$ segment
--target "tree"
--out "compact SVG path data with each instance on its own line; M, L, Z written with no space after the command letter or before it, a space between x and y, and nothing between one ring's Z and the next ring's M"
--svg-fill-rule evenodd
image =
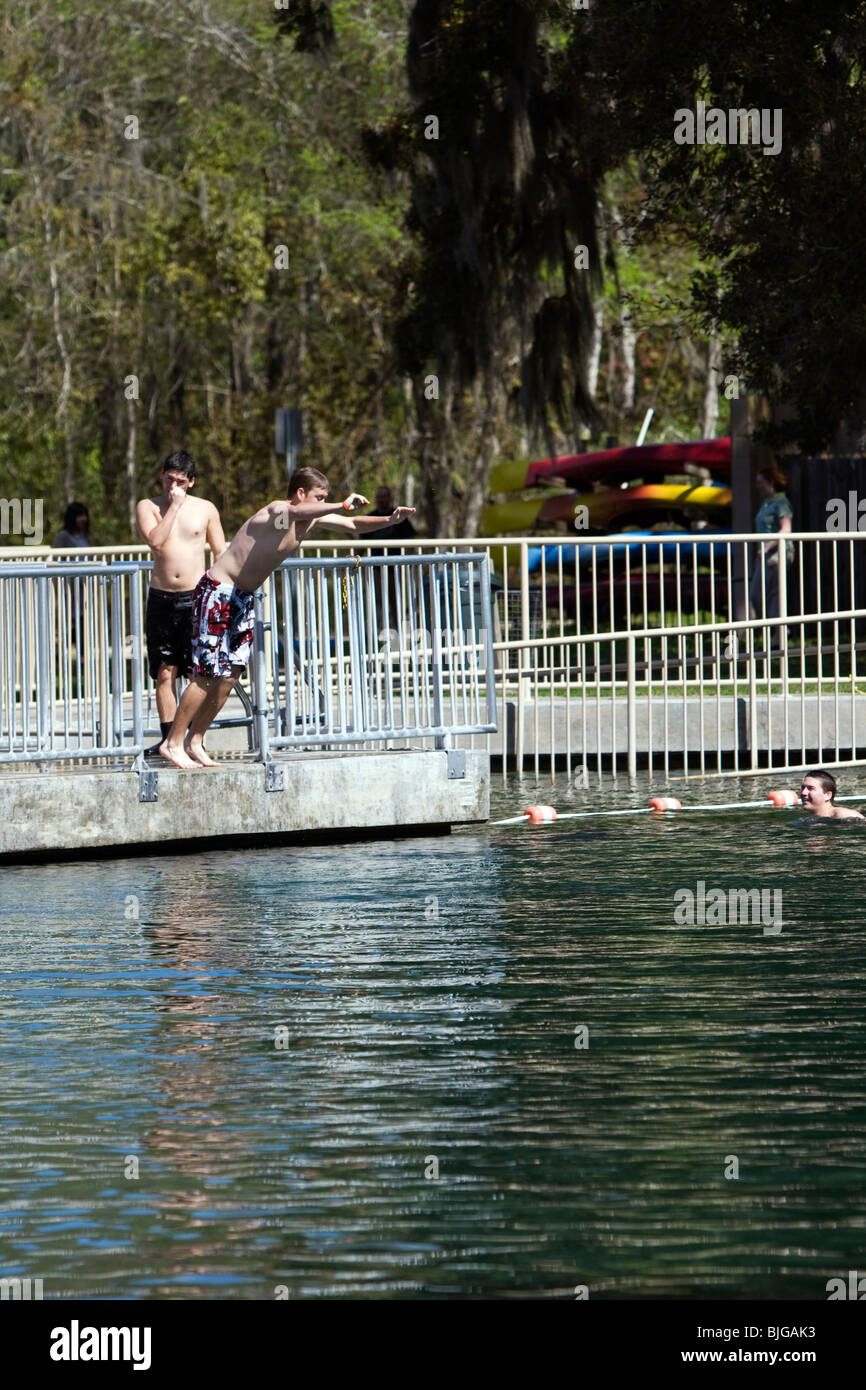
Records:
M307 408L309 449L303 459L329 472L335 487L408 469L411 431L393 362L392 327L402 304L405 195L388 189L365 165L357 137L362 122L402 97L406 10L402 0L382 0L374 17L348 2L332 7L333 42L327 50L287 41L268 11L240 20L234 0L168 0L120 11L107 0L33 0L6 13L0 57L0 253L4 271L0 307L0 490L26 495L41 490L60 514L69 495L86 496L99 540L128 540L130 504L151 485L160 458L182 444L198 458L202 487L221 505L229 529L285 483L281 465L272 453L274 407L291 403Z
M862 368L866 342L866 263L861 252L866 154L866 12L857 0L830 0L818 7L775 0L738 0L716 8L691 0L673 6L653 0L636 10L625 0L604 0L586 13L576 11L569 49L591 75L595 108L605 123L606 142L618 160L636 151L645 169L649 196L636 221L642 236L663 225L689 240L708 264L694 275L691 318L710 333L722 327L738 338L736 369L752 390L795 406L795 418L766 432L778 442L794 439L806 450L824 446L846 420L859 425L866 421L866 380ZM754 110L780 126L782 144L776 153L764 153L764 145L674 143L676 112L697 109L697 102L725 111Z
M405 171L411 180L412 204L409 225L418 246L409 305L397 335L398 361L413 377L422 438L422 472L428 516L436 530L471 530L476 523L506 397L521 408L528 429L552 443L551 414L570 432L597 417L586 381L593 326L591 283L601 280L595 217L598 172L586 151L580 91L563 81L562 26L570 10L568 4L489 0L470 6L417 0L411 16L407 54L411 104L366 136L369 155L384 169Z

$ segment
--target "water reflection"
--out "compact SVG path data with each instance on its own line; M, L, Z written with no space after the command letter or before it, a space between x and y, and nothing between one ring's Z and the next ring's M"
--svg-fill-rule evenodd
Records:
M8 871L0 883L0 930L8 974L0 1015L7 1032L0 1258L4 1272L46 1277L46 1291L108 1296L272 1297L280 1285L294 1297L572 1296L575 1283L589 1283L594 1296L823 1297L823 1280L857 1262L864 1137L862 1018L866 976L858 889L866 866L866 837L781 812L744 817L656 818L465 831L448 839L263 851ZM696 884L784 889L784 927L774 938L751 925L677 927L673 894ZM536 798L523 792L499 800L501 816ZM123 1178L126 1155L139 1157L139 1179ZM140 899L139 920L123 918L128 894ZM579 791L555 798L564 809L586 804ZM739 1158L738 1180L724 1177L729 1155Z
M162 1212L184 1220L184 1236L207 1230L207 1242L247 1241L258 1231L258 1249L277 1248L290 1267L274 1270L273 1282L290 1285L309 1278L309 1222L329 1218L312 1243L317 1256L340 1239L339 1223L360 1224L351 1243L380 1215L379 1183L412 1185L425 1199L423 1172L431 1152L442 1170L468 1116L473 1126L495 1090L495 1055L451 1061L455 1035L469 1023L474 1043L495 1040L497 1023L508 1004L480 995L502 977L507 957L496 937L496 864L478 868L479 851L489 843L427 841L414 866L422 884L413 888L390 851L350 851L346 887L332 880L333 850L244 856L214 873L161 876L148 896L144 935L151 955L185 980L160 992L154 1070L159 1085L158 1118L145 1133L144 1153L191 1181L175 1184ZM163 1282L191 1280L213 1245L195 1239L179 1250ZM240 1072L261 1106L255 1152L249 1148L249 1094L232 1094ZM435 1115L444 1102L450 1110L445 1134ZM232 1192L240 1182L247 1193L240 1214ZM463 865L473 866L473 889L466 891ZM466 1107L455 1108L455 1084ZM421 1094L424 1119L416 1119Z

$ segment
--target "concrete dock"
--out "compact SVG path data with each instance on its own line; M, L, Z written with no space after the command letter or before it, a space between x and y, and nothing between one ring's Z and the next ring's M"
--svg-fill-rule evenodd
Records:
M8 767L0 771L0 862L211 848L223 843L267 845L294 839L386 838L414 834L447 833L452 825L485 821L489 815L489 758L481 751L412 750L352 752L299 752L273 758L268 765L239 759L212 770L181 771L150 763L155 774L143 779L129 767Z

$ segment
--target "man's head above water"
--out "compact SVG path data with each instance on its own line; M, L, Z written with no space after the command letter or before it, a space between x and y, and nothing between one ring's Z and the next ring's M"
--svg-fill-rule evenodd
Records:
M835 777L825 770L817 770L807 774L803 780L800 793L804 809L817 816L828 818L863 818L860 812L844 807L836 806L837 783Z

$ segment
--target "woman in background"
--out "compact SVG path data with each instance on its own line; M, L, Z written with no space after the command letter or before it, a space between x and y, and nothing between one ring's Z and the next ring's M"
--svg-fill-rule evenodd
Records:
M89 513L86 505L73 500L66 508L63 527L54 538L53 547L63 550L86 548L91 545L89 533ZM85 599L85 579L67 579L64 586L67 594L67 615L69 639L72 644L78 645L78 634L81 629L81 617ZM66 557L67 562L73 557Z
M793 508L784 491L787 483L787 477L775 467L761 469L756 478L756 486L762 501L756 516L755 529L758 533L777 535L792 531ZM752 616L774 618L779 616L779 544L774 541L760 543L750 582L749 593ZM793 544L785 541L786 567L793 563ZM773 638L774 646L779 637L775 632Z
M67 506L64 518L63 527L54 538L53 547L64 549L87 547L91 544L89 533L89 513L85 504L73 501Z

